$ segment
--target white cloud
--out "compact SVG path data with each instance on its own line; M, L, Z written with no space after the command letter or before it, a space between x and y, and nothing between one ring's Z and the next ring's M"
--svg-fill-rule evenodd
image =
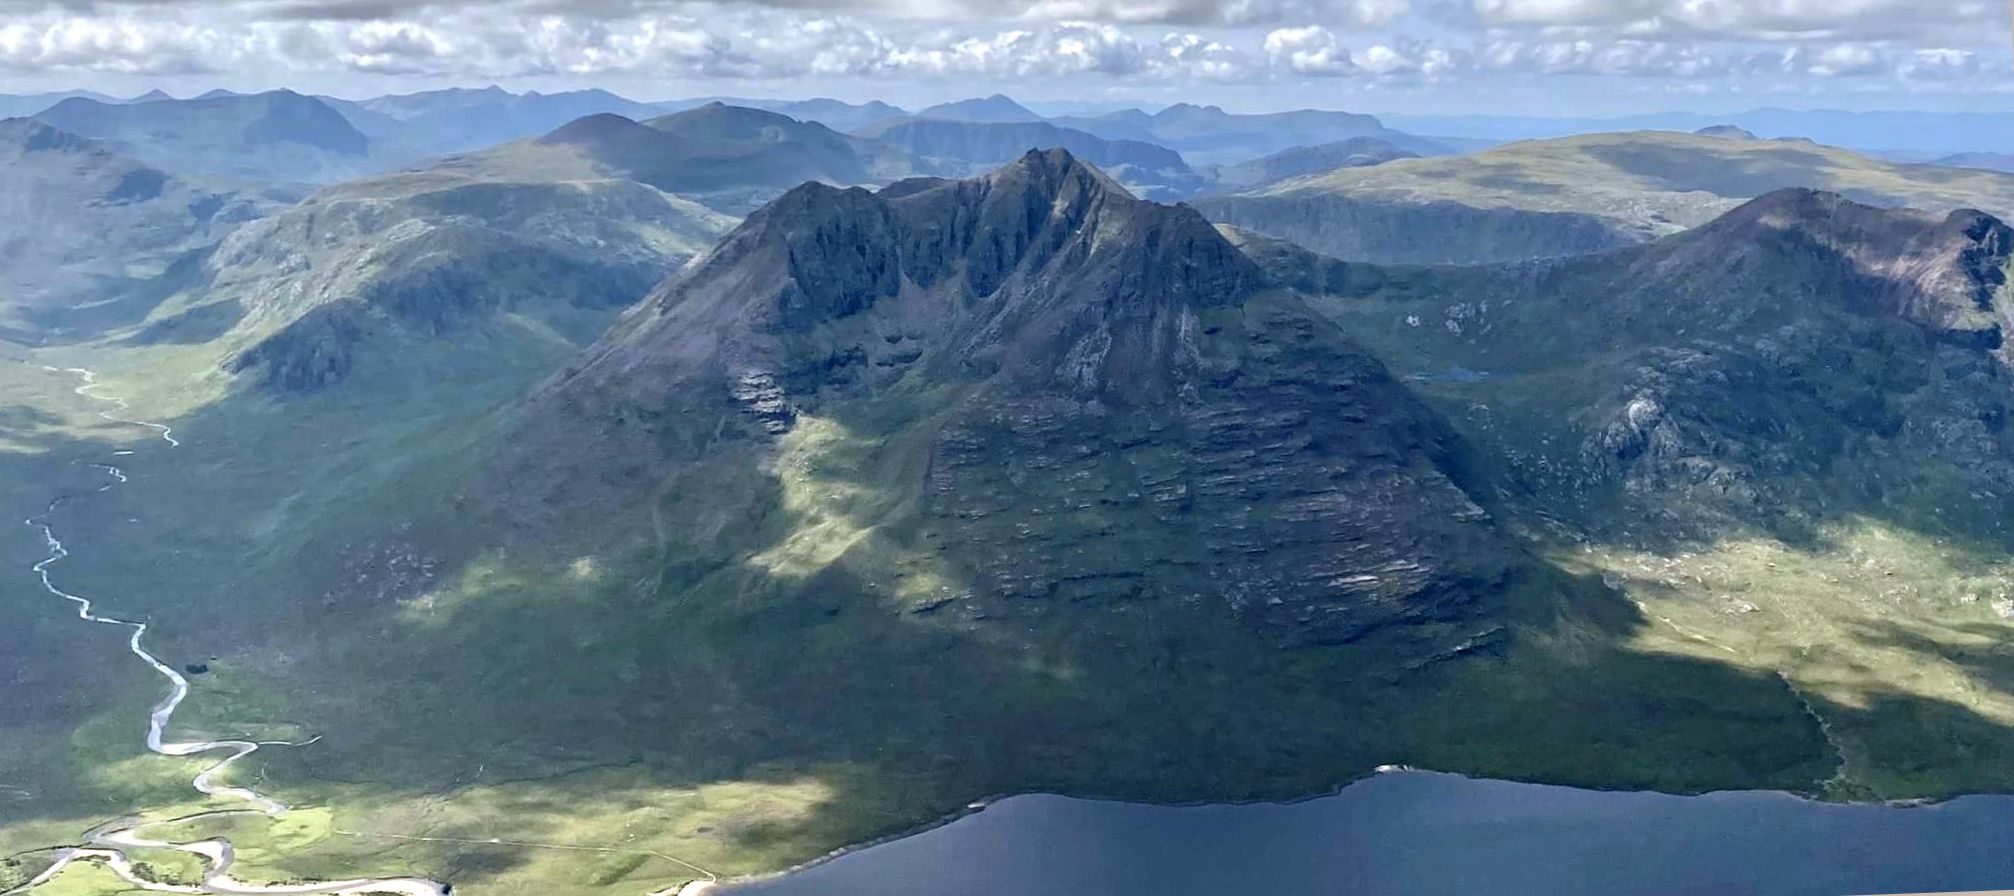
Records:
M1915 51L1899 65L1898 72L1904 79L1918 81L1948 81L1975 77L1981 71L1976 54L1970 51L1950 48L1930 48Z
M1991 70L1978 51L1961 46L1849 40L1764 42L1586 34L1571 26L1495 30L1474 38L1414 39L1387 29L1367 34L1313 23L1238 30L1152 28L1083 21L958 25L736 5L681 5L629 14L500 13L487 9L442 10L417 3L396 15L359 19L290 19L232 14L238 7L158 6L100 14L48 11L0 20L0 72L50 82L83 80L65 73L175 76L226 73L285 85L304 75L422 76L459 83L525 78L663 80L777 81L839 79L970 81L976 94L1033 80L1103 79L1101 90L1196 83L1276 83L1344 76L1379 83L1451 82L1503 75L1624 76L1736 86L1836 83L1846 86L1932 84L1960 90ZM1709 17L1694 6L1771 6L1778 17L1801 14L1807 0L1556 0L1416 0L1410 8L1439 15L1449 3L1488 15L1540 22L1609 22L1619 29L1665 7L1683 6L1695 21ZM1214 7L1227 16L1278 15L1291 0L1242 0L1243 8ZM1408 9L1408 0L1353 0L1354 14L1373 18ZM1880 5L1887 0L1837 0L1851 11ZM638 0L578 0L620 5Z
M1857 44L1840 44L1823 48L1811 55L1811 60L1805 67L1806 72L1823 77L1854 76L1872 75L1885 71L1888 67L1885 57L1877 50L1869 46Z
M1480 27L1548 29L1556 35L1572 31L1574 36L1805 41L1872 40L1941 36L1977 43L2002 41L2006 34L2006 5L1998 0L1670 0L1467 0L1467 6L1443 7L1447 17Z
M1692 78L1726 75L1735 64L1731 59L1689 43L1637 40L1596 41L1583 39L1542 41L1497 40L1487 43L1478 54L1482 65L1488 69L1546 74L1563 74Z
M1381 77L1421 76L1432 80L1470 68L1473 61L1470 54L1430 43L1399 37L1387 43L1375 44L1352 56L1354 60L1365 72Z
M1275 29L1265 36L1262 47L1265 54L1275 66L1299 75L1333 76L1349 74L1357 70L1348 50L1340 45L1333 33L1319 26Z

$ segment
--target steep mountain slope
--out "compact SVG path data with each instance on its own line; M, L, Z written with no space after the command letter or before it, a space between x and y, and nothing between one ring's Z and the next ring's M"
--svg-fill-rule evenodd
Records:
M327 182L380 169L390 161L375 155L371 140L323 102L284 89L255 95L113 104L73 97L35 115L36 119L60 129L106 142L115 150L169 170L275 181Z
M1344 168L1367 167L1403 159L1418 158L1419 154L1399 147L1386 140L1373 137L1360 137L1336 142L1292 148L1244 163L1219 166L1215 169L1215 188L1220 189L1248 189L1262 184Z
M1997 174L1883 162L1843 150L1796 141L1749 141L1685 134L1642 132L1596 135L1516 144L1465 157L1411 160L1290 180L1198 203L1215 220L1293 241L1326 254L1362 261L1471 263L1581 254L1630 245L1703 224L1748 199L1779 188L1806 187L1835 191L1861 202L1945 211L1966 207L2014 211L2014 178Z
M131 285L161 275L178 257L218 240L236 224L263 214L276 202L239 189L176 176L116 154L101 144L29 119L0 120L0 300L18 306L47 307L101 300Z
M1375 117L1361 114L1316 110L1261 114L1234 114L1217 107L1179 103L1152 115L1134 109L1095 117L1055 118L1054 123L1082 130L1110 139L1131 139L1157 143L1178 150L1193 163L1233 164L1298 147L1330 143L1362 137L1375 137L1422 155L1444 155L1451 150L1429 139L1388 129Z
M913 155L950 163L966 176L999 167L1033 149L1063 148L1118 180L1136 195L1159 201L1174 201L1194 194L1208 182L1189 167L1178 153L1156 144L1125 140L1106 140L1087 133L1042 122L1010 123L971 122L925 119L899 119L884 122L857 132L860 136L895 146Z
M807 180L846 185L884 183L901 177L940 172L885 144L844 135L816 123L801 122L777 113L713 103L639 124L613 115L592 116L572 123L537 140L541 146L570 149L627 178L698 199L726 212L744 212Z
M987 123L1021 123L1042 121L1043 117L1000 93L982 98L974 98L928 106L915 114L918 118Z

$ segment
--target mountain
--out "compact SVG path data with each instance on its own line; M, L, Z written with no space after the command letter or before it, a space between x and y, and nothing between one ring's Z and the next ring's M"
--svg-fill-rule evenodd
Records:
M1694 130L1694 134L1700 136L1715 137L1742 140L1755 140L1760 139L1755 133L1733 125L1713 125Z
M359 374L390 377L487 341L491 370L535 371L598 334L617 313L733 224L733 219L637 179L570 146L522 140L478 154L450 157L424 167L352 181L324 189L283 211L237 230L173 284L173 293L134 327L128 342L139 345L183 345L214 360L221 389L233 378L279 396L327 391Z
M2014 173L2014 154L1983 152L1971 152L1940 157L1929 163L1938 166L1964 168L1970 168L2008 173Z
M1035 122L1043 120L1041 116L1003 95L995 94L984 98L975 98L929 106L916 113L917 118L972 122L1015 123Z
M1612 117L1390 116L1392 125L1420 133L1501 141L1545 139L1583 134L1654 130L1690 132L1713 126L1731 126L1774 138L1796 134L1823 144L1883 153L1904 153L1924 159L1962 152L1990 151L2014 141L2014 115L1995 112L1946 112L1915 110L1851 112L1845 110L1762 108L1730 115L1670 112Z
M1506 415L1498 425L1473 432L1545 506L1583 526L1616 537L1654 538L1681 531L1789 530L1859 512L1998 541L2014 535L1995 498L2014 485L2014 437L1999 423L2014 407L2005 330L2011 320L2006 289L2014 229L1977 210L1940 214L1866 206L1832 193L1795 189L1772 192L1694 230L1623 252L1550 262L1443 273L1391 271L1379 285L1364 282L1322 306L1401 370L1429 376L1427 391L1461 402L1483 393ZM1432 375L1459 367L1470 375L1442 380Z
M1180 103L1151 115L1134 109L1095 117L1054 119L1057 124L1090 132L1102 137L1153 142L1178 150L1193 163L1232 164L1303 146L1325 144L1363 137L1378 138L1420 155L1446 155L1452 150L1429 139L1390 130L1372 115L1315 110L1250 115L1229 113L1219 107Z
M272 181L326 182L382 168L386 161L374 155L371 141L334 110L318 100L283 90L253 95L113 104L84 98L70 98L34 116L38 120L63 130L102 141L118 151L167 170Z
M878 101L856 104L825 98L815 98L806 100L752 105L802 121L819 123L837 131L852 133L893 119L904 118L909 114L900 108Z
M569 124L537 140L540 145L570 148L623 175L666 191L691 196L725 212L742 213L807 180L843 185L884 183L902 177L939 171L885 144L841 134L821 124L800 121L772 112L712 103L705 106L639 123L613 115L591 116Z
M1120 673L1155 653L1087 654L1149 611L1166 638L1206 640L1249 663L1352 663L1361 675L1397 674L1493 646L1503 630L1501 584L1528 567L1479 502L1462 443L1374 359L1271 280L1191 209L1142 202L1062 149L1030 153L982 179L902 181L878 192L808 183L758 210L705 256L672 277L511 413L491 458L453 488L467 497L455 513L415 526L413 552L439 557L468 547L423 533L489 533L510 556L566 556L588 545L626 581L634 561L685 625L716 631L715 656L745 656L772 670L754 711L786 727L840 704L861 718L913 720L848 737L844 755L879 766L1016 729L1040 742L1049 781L1093 776L1091 757L1119 702L1091 695L1161 685ZM1202 754L1288 756L1329 736L1318 718L1283 713L1253 727L1214 727L1170 740L1162 719L1142 717L1107 745L1138 757L1127 780L1158 779ZM1084 679L1048 696L983 690L990 656L1052 643ZM1004 783L1034 771L956 750L971 773ZM1276 694L1261 680L1218 691L1200 682L1192 713L1214 714L1246 686ZM857 654L843 674L831 674L807 638ZM1044 704L1060 715L1053 730L1024 730L1016 719ZM787 668L756 657L795 655Z
M603 90L585 90L548 94L533 92L514 94L493 86L485 89L450 89L376 98L350 103L331 103L359 129L376 140L407 147L419 155L479 150L515 139L543 134L576 119L595 114L612 114L641 119L659 114L653 106L628 100Z
M0 119L33 116L67 99L83 98L101 102L116 102L117 100L107 95L90 91L64 91L66 92L17 95L0 95Z
M181 177L124 157L104 145L28 118L0 121L0 292L15 312L101 300L161 274L184 255L215 242L239 223L266 213L277 204L272 199L237 188Z
M1748 141L1662 132L1593 135L1515 144L1468 156L1401 161L1375 167L1343 169L1198 201L1213 219L1355 261L1470 263L1581 254L1635 244L1702 224L1750 199L1777 189L1804 186L1835 191L1861 202L1944 211L1967 207L2014 213L2014 179L2001 174L1889 163L1844 150L1796 141Z
M1216 170L1216 183L1219 189L1248 188L1277 181L1344 168L1368 167L1402 159L1419 158L1418 154L1399 147L1388 141L1372 137L1360 137L1338 142L1292 148L1241 164L1220 166Z
M2009 672L2003 659L1946 666L1967 652L1959 632L2000 632L2008 623L2007 576L2014 539L2004 500L2014 486L2014 381L2006 338L2014 228L1977 210L1938 214L1871 207L1831 193L1797 189L1769 193L1695 229L1609 254L1468 268L1392 268L1322 259L1273 243L1259 253L1308 292L1310 302L1445 413L1485 463L1488 476L1539 520L1534 535L1564 564L1626 600L1644 622L1632 639L1639 649L1712 663L1782 683L1828 725L1836 769L1812 790L1846 800L1906 792L1964 792L1994 775L1977 751L1994 752L2007 702L1962 709L1969 688Z
M1008 164L1031 149L1061 148L1104 171L1140 197L1168 202L1195 194L1208 180L1190 168L1178 153L1156 144L1122 140L1106 140L1090 134L1041 122L968 122L922 118L893 120L858 131L857 135L898 147L912 155L947 162L966 175Z

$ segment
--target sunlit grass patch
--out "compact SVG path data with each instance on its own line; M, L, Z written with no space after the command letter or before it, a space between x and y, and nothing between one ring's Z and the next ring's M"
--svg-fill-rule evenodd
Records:
M1984 764L1973 760L1938 770L1893 767L1915 763L1869 743L1917 739L1920 752L1960 749L1977 753L1991 732L2014 729L2014 560L1867 519L1855 519L1832 527L1812 546L1792 545L1764 537L1750 537L1668 554L1592 545L1559 557L1564 566L1598 574L1640 606L1648 620L1631 641L1635 648L1776 675L1811 701L1837 741L1846 774L1879 795L1915 796L1895 788L1929 786L1946 777L1945 787L2014 787L2014 768L1976 781ZM1923 731L1925 706L1973 720L1964 730Z

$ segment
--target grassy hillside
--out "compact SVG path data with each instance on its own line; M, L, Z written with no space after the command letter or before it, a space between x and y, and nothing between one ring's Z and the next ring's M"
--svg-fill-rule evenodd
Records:
M1869 204L1937 211L1973 207L1997 214L2014 213L2014 174L1885 162L1845 150L1799 141L1737 140L1694 134L1635 132L1516 143L1468 156L1407 160L1371 167L1349 168L1273 183L1248 192L1199 200L1199 206L1215 220L1294 242L1335 257L1372 262L1472 263L1580 254L1637 243L1703 224L1747 200L1777 189L1796 187L1826 190Z

